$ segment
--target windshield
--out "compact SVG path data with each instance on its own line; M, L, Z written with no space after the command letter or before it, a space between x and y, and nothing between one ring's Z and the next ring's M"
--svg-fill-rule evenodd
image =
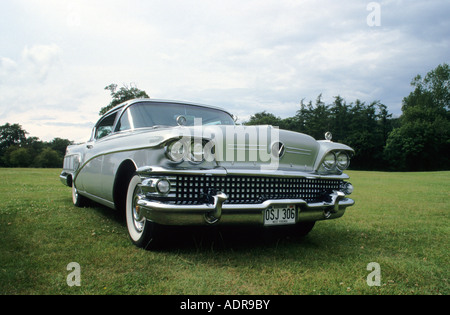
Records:
M183 125L192 126L195 124L210 125L234 125L233 118L226 112L216 109L192 105L168 103L156 103L142 102L134 104L127 108L120 119L116 128L117 131L149 127L172 126L178 126L177 120L180 116L184 116Z

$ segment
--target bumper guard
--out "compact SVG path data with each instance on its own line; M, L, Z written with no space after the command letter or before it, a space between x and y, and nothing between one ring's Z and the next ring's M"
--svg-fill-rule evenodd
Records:
M339 218L344 214L347 207L354 205L354 200L346 198L345 194L339 191L335 191L330 194L330 202L324 202L308 203L302 199L291 199L269 200L263 202L259 204L229 204L223 203L228 199L227 195L221 192L217 192L212 198L213 204L189 205L178 205L170 204L144 199L139 200L138 203L144 216L149 220L164 225L208 225L220 223L221 224L249 224L264 225L264 211L276 205L295 205L297 212L296 223L306 221L314 221Z

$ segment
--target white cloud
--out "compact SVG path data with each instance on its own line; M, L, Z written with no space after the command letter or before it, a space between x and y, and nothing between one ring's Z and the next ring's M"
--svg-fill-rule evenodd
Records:
M8 58L2 57L0 57L0 84L2 84L7 81L9 77L13 75L17 68L17 66L16 62Z
M86 97L89 97L89 89L84 88L79 82L73 82L74 78L69 79L65 78L66 71L71 71L70 67L62 61L63 51L57 44L36 45L24 48L15 61L4 57L0 58L0 124L9 123L18 123L33 136L49 141L56 137L64 137L79 141L86 140L89 135L89 131L86 127L86 119L91 120L93 125L97 117L96 110L92 111L92 105L85 106ZM73 126L69 129L62 126L68 122L77 122L81 127Z
M24 71L32 70L40 81L42 81L46 79L50 71L59 61L60 56L62 52L61 48L55 44L49 45L38 45L30 47L25 47L22 56L24 63L24 67L29 68Z

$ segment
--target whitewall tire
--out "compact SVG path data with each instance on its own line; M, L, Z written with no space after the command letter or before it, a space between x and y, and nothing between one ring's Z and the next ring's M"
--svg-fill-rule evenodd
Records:
M126 195L126 205L125 209L126 213L126 220L128 232L131 240L136 246L148 249L156 247L160 240L158 237L159 235L160 226L153 222L147 220L142 214L142 212L137 202L141 197L141 189L139 186L141 179L136 173L130 179Z
M79 194L79 193L73 182L72 185L72 200L74 205L78 207L82 207L85 206L86 202L86 198Z

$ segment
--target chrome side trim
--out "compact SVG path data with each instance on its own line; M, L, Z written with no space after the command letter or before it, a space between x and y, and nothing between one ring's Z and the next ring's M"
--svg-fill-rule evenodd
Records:
M116 209L115 204L112 202L94 195L87 193L88 192L78 190L78 194L79 194L96 202L113 209Z
M286 153L296 154L303 155L308 155L308 156L312 155L312 150L303 149L292 147L286 147Z

